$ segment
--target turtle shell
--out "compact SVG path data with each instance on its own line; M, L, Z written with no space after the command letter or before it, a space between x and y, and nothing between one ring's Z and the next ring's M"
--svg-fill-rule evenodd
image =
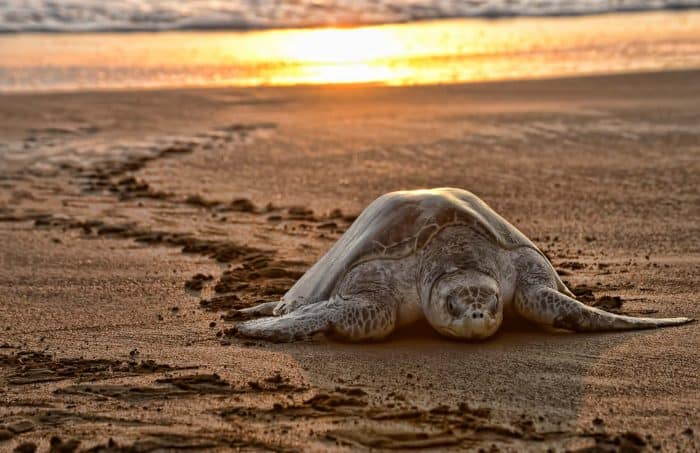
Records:
M440 188L428 190L398 191L383 195L370 204L336 243L312 268L308 270L282 298L284 303L303 304L326 300L331 297L334 289L346 273L358 264L374 259L400 259L415 253L423 247L443 228L455 225L470 226L501 247L508 249L529 247L544 255L528 238L475 195L465 190L453 188ZM561 282L561 287L568 291Z

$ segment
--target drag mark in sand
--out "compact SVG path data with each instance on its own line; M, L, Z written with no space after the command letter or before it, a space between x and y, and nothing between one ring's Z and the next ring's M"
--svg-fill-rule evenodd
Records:
M601 422L591 430L573 431L563 428L543 428L546 420L523 416L509 423L494 420L488 408L474 408L464 402L452 407L443 405L428 409L422 409L412 405L398 395L392 394L386 396L383 401L372 402L368 394L358 387L337 387L329 392L317 394L300 402L288 403L275 403L269 408L235 406L217 411L218 416L233 423L260 426L290 423L311 426L336 426L320 435L342 447L378 449L420 449L446 447L461 448L474 448L487 442L493 443L492 451L500 451L495 443L518 449L544 442L575 442L590 438L594 439L595 445L591 451L618 451L639 452L648 447L648 440L633 432L617 435L608 433L600 426Z
M138 177L137 173L156 160L176 157L223 146L229 147L252 140L257 132L274 129L276 125L269 123L238 124L217 128L210 132L199 134L191 140L181 139L148 149L125 152L115 157L101 155L93 156L91 165L75 165L65 162L58 165L61 170L70 172L76 177L83 192L117 198L118 202L145 199L152 199L174 206L190 206L210 212L223 222L231 214L242 216L263 216L268 223L285 234L305 236L309 231L318 231L319 238L334 239L354 220L354 216L345 215L337 209L325 216L317 217L311 209L303 206L278 207L269 203L261 208L246 198L235 198L230 202L209 200L199 194L180 196L155 189L146 181ZM279 297L301 276L308 263L285 260L278 262L272 261L275 251L239 244L227 239L206 239L188 232L169 231L140 226L135 222L112 223L104 220L71 218L64 214L51 214L40 212L19 214L9 207L3 207L1 221L33 220L36 227L80 230L84 238L99 237L129 239L148 245L166 245L180 247L183 253L193 253L209 257L220 263L241 263L238 267L226 270L214 286L216 294L215 298L202 300L202 307L211 310L248 307L263 298ZM191 290L201 290L205 281L186 282L185 287ZM148 208L139 202L138 207Z
M46 385L53 382L58 386L50 393L56 398L37 406L30 400L10 400L6 406L16 408L0 422L0 443L25 434L38 433L54 428L61 428L65 433L68 426L100 424L128 428L148 427L148 433L141 433L134 444L119 445L111 439L106 445L92 448L86 451L151 451L165 449L202 449L218 447L253 447L284 451L283 446L266 443L233 430L202 431L185 434L169 431L178 429L178 424L163 417L155 419L134 414L129 418L99 415L109 406L118 412L125 407L140 407L144 405L159 407L163 402L175 399L194 398L201 402L203 398L211 397L237 400L241 396L269 395L278 400L294 400L296 395L306 395L310 390L309 385L295 383L278 372L264 379L244 381L233 384L223 379L216 373L187 374L186 371L200 367L175 367L148 361L124 361L101 359L56 358L43 352L22 351L0 356L0 382L5 381L11 386ZM81 442L77 439L63 440L55 436L51 439L52 451L75 451ZM56 409L56 404L65 405L67 409ZM81 411L76 410L76 402L81 402ZM88 409L95 404L100 410ZM155 433L153 427L164 431ZM3 349L15 349L9 345ZM59 381L71 381L66 385Z
M138 362L134 360L123 361L100 359L77 359L65 358L57 359L46 353L31 351L19 351L13 354L0 355L0 367L14 370L7 376L7 383L11 385L24 385L73 379L78 381L91 380L97 380L107 378L133 376L179 370L189 368L175 367L157 363L151 360Z

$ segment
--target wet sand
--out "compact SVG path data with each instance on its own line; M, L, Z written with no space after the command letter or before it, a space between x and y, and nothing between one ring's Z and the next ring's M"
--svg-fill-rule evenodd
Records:
M0 100L0 447L7 452L21 445L99 451L148 451L160 448L293 450L422 448L492 450L658 449L691 451L700 448L700 324L634 333L578 334L542 330L525 324L509 325L489 341L469 344L445 340L420 323L376 344L347 344L321 338L306 343L276 344L242 340L228 334L235 323L230 310L277 298L337 239L367 203L388 190L455 185L473 191L522 230L548 254L566 282L588 303L601 303L623 313L699 317L700 235L700 72L687 71L554 80L404 88L352 87L228 89L5 95Z

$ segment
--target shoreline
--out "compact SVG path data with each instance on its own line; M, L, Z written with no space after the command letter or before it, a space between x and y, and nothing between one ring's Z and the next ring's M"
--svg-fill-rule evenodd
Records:
M175 86L153 87L125 87L53 90L0 91L0 97L35 97L73 95L97 95L145 93L199 92L246 91L255 92L295 90L300 91L358 90L367 89L392 90L437 89L452 88L465 90L500 86L507 88L516 88L520 85L533 84L541 84L550 82L559 83L584 83L598 80L602 82L611 81L618 79L636 80L657 77L683 77L700 76L700 67L678 69L622 72L567 75L533 78L522 78L446 83L418 84L414 85L390 85L379 83L356 83L352 82L344 83L304 84L290 85L259 86L255 85L245 86L236 85L222 86Z

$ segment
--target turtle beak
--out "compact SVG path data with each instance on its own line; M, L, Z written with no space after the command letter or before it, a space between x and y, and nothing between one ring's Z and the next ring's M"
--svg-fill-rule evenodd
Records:
M444 328L445 332L450 336L460 339L467 340L479 340L487 338L492 335L495 331L494 327L497 327L498 323L497 317L489 312L476 319L469 315L462 318L451 325Z

